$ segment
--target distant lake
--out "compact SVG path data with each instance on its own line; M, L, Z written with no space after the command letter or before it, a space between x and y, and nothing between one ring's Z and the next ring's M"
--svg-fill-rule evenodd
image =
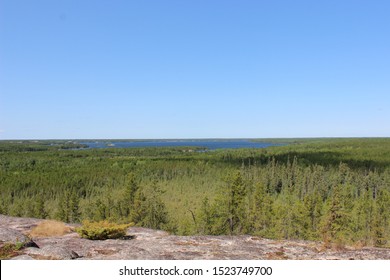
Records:
M222 140L214 139L216 140L211 139L209 140L147 140L125 141L111 141L107 140L101 141L93 141L79 142L82 144L88 145L89 148L129 148L152 147L177 147L183 146L202 147L206 148L210 150L221 149L251 148L265 148L271 146L276 146L281 144L258 142L254 142L250 140L246 139Z

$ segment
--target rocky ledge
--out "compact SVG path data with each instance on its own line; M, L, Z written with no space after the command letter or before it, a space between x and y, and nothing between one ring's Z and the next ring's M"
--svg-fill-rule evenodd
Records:
M95 241L80 238L77 233L71 232L62 236L52 237L38 237L31 239L27 236L29 231L44 220L29 218L19 218L0 215L0 247L7 243L23 242L26 244L13 259L72 259L123 260L135 259L145 260L150 259L169 260L212 259L221 260L234 259L232 260L247 259L251 260L260 259L322 259L326 260L343 259L364 259L368 260L381 259L390 259L390 249L368 247L358 248L347 247L340 249L327 249L319 242L282 240L278 241L245 235L239 236L175 236L163 231L134 227L129 228L125 239Z

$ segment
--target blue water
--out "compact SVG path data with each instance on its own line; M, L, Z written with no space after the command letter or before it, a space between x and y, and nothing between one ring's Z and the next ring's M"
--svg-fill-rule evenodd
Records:
M270 143L253 142L246 139L224 140L219 140L155 140L133 141L107 141L81 142L81 144L89 145L89 148L124 148L147 147L174 147L183 146L202 147L206 148L210 150L221 149L251 148L264 148L277 145L278 144Z

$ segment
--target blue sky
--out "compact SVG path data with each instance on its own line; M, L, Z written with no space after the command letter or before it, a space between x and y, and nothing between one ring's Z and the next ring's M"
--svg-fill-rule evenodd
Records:
M0 139L147 138L239 138L294 137L390 137L390 1L346 1L340 0L312 1L218 0L110 1L39 1L0 0Z

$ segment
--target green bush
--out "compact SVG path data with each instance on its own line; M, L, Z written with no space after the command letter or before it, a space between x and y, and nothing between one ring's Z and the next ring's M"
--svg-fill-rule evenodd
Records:
M105 220L97 222L84 221L82 226L76 229L80 236L87 239L96 240L115 239L123 237L126 235L126 230L133 224L117 224Z
M16 242L15 244L11 243L8 243L0 244L0 260L4 260L9 259L16 256L20 254L19 250L20 251L24 246L24 243L20 242Z

